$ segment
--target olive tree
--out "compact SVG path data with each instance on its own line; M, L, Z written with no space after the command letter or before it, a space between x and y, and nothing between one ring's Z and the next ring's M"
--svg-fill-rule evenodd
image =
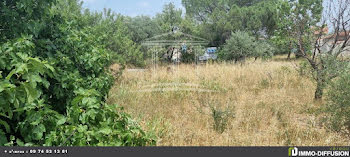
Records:
M313 79L316 81L315 100L322 99L325 88L329 81L335 78L341 74L345 68L345 63L339 57L346 49L349 44L350 12L349 0L344 0L328 1L324 4L325 8L323 16L319 16L320 12L322 12L322 1L316 0L308 0L306 1L291 2L292 8L294 8L292 17L294 21L295 33L296 31L294 38L296 39L299 50L302 56L309 64L311 68ZM332 35L326 35L324 29L328 24L334 29Z
M273 47L265 41L256 40L253 36L249 35L249 33L241 31L237 31L237 32L232 33L230 38L226 41L226 43L223 48L219 53L219 57L223 60L233 60L237 63L238 61L242 61L244 62L247 57L253 57L256 59L259 57L266 58L271 57L273 54Z

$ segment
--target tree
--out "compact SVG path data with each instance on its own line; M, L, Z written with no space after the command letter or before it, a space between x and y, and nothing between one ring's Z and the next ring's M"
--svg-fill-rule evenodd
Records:
M186 10L186 14L191 17L192 17L201 23L207 22L209 20L209 15L211 15L214 11L215 9L219 7L223 7L225 4L227 8L221 8L224 9L230 9L228 8L232 5L230 4L224 3L224 1L222 0L211 0L213 1L207 0L182 0L182 4L185 8Z
M175 26L179 27L182 21L182 10L180 9L176 9L176 7L173 3L169 3L169 4L164 5L162 13L156 15L156 20L161 29L162 34L163 33L167 33L171 31Z
M211 41L210 45L217 46L224 44L226 40L230 37L232 31L234 32L238 30L250 32L257 38L263 36L269 38L273 33L275 29L276 25L276 20L277 14L276 9L278 0L272 0L256 1L252 0L242 1L217 0L213 1L203 0L196 0L192 1L188 0L181 1L186 9L186 14L190 17L192 17L199 26L200 32L202 34L200 35Z
M274 37L272 38L272 42L278 47L279 53L284 54L288 54L288 58L289 60L293 49L297 49L296 53L295 54L297 58L301 57L300 51L298 46L296 46L297 44L297 34L296 34L298 27L296 23L298 19L297 19L298 14L302 17L303 16L309 16L307 15L303 15L299 13L297 13L298 11L304 9L299 6L299 8L296 7L297 1L289 1L285 0L283 1L279 1L278 7L277 11L278 11L277 25L277 29L274 33ZM316 21L318 20L314 17L320 16L318 15L322 12L318 12L317 15L312 13L310 19ZM305 26L309 27L310 23ZM316 6L319 7L321 6ZM313 24L315 23L314 21Z
M256 3L261 2L261 0L233 0L233 3L237 4L237 5L242 7L245 6L251 6L255 4Z
M137 16L135 17L125 17L124 22L127 27L128 27L131 38L134 42L139 44L144 40L160 34L160 27L155 19L148 16Z
M200 30L196 24L193 18L189 17L190 16L185 16L181 22L179 27L181 32L195 36L200 36Z
M240 61L244 61L247 57L253 57L257 58L260 57L267 58L272 56L273 54L273 50L271 46L267 43L263 41L258 41L252 36L251 36L246 32L237 31L237 32L232 33L230 39L227 40L226 43L223 48L219 53L219 57L224 60L233 60L236 62Z
M250 36L249 34L245 32L238 31L236 32L231 34L231 36L228 40L223 48L222 52L219 54L220 58L227 60L234 60L235 62L243 60L244 61L246 57L247 57L251 56L254 49L252 46L254 43L254 37Z
M100 36L101 45L106 45L106 48L114 53L115 61L121 64L127 64L137 66L144 66L144 54L140 50L140 46L131 40L131 37L128 35L129 31L127 26L125 26L124 21L125 21L123 16L115 13L110 10L112 9L104 9L105 12L99 13L101 17L96 20L96 24L92 25L93 29L93 34ZM88 15L83 15L86 16Z
M255 53L254 51L253 58L254 56L256 61L257 59L257 58L261 57L263 59L268 59L272 57L274 55L275 49L271 44L266 41L261 41L259 40L255 42Z
M341 74L344 68L344 63L339 59L339 55L344 52L350 37L349 33L350 25L350 9L349 5L350 1L348 0L329 1L326 8L325 13L321 19L322 7L322 1L314 0L308 0L306 1L291 2L294 9L292 17L295 22L293 27L296 32L294 38L297 42L301 55L309 64L313 73L313 77L316 82L315 99L322 99L324 89L329 81ZM327 23L331 24L334 31L328 41L325 37L324 27L326 27Z

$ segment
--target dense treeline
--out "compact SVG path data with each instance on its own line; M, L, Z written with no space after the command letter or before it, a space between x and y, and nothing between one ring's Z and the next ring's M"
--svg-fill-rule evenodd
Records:
M175 26L179 28L181 32L206 39L209 41L207 46L222 47L224 46L233 33L238 31L245 32L252 38L254 43L261 43L261 40L264 40L264 46L271 50L267 53L258 52L256 51L245 54L248 57L270 57L275 53L283 52L278 50L285 45L276 43L278 42L272 39L276 34L276 30L278 27L279 20L278 15L279 7L283 1L279 0L273 0L253 1L249 0L243 1L236 1L218 0L214 1L206 0L198 0L194 1L190 0L183 0L182 3L186 10L185 14L181 10L176 8L174 4L170 3L164 6L163 11L152 18L147 16L138 16L133 18L129 17L125 17L125 22L131 35L132 40L139 44L145 39L164 33L170 32L173 26ZM233 52L223 52L220 54L222 60L229 59L236 60L240 58L232 58L224 54L230 54ZM285 50L284 54L290 52Z

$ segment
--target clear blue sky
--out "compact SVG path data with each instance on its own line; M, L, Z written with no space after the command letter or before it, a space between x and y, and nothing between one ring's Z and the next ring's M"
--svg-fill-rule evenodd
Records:
M130 16L145 15L153 16L162 11L163 6L169 2L173 2L177 7L178 8L183 8L181 4L181 0L82 0L84 3L84 7L94 11L102 11L104 7L105 8L111 8L114 12L119 13Z

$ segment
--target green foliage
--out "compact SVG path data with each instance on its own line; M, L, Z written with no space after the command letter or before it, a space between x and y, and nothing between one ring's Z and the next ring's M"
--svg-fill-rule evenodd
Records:
M228 124L230 119L235 118L234 107L232 104L232 100L231 99L227 100L225 104L222 104L222 102L220 100L214 99L209 98L209 101L207 98L209 97L204 98L206 99L199 99L199 103L202 104L197 109L201 114L205 114L211 117L213 121L213 129L217 132L221 134L222 133L226 130ZM209 112L206 111L209 109Z
M326 89L331 83L332 85L333 80L338 78L339 76L348 71L349 62L341 60L341 59L336 57L331 54L324 54L320 55L317 55L315 58L317 62L311 62L307 60L302 61L299 66L298 71L301 76L306 76L314 80L316 84L315 97L315 99L319 99L322 98L324 89Z
M176 9L175 5L172 3L170 3L165 5L162 12L157 14L155 17L143 16L144 15L133 17L126 17L123 19L125 24L128 28L128 30L132 40L136 43L140 44L144 40L161 34L170 32L174 26L179 27L181 32L188 34L195 35L199 35L199 30L196 25L194 19L189 17L182 18L182 12L180 9Z
M261 36L272 36L275 30L278 12L277 11L277 5L280 0L268 0L258 1L254 0L242 1L214 0L216 1L208 0L182 0L182 3L186 10L186 15L194 19L199 24L198 27L200 35L211 41L210 45L217 46L221 46L230 37L231 33L240 30L249 32L257 38Z
M292 0L294 1L280 1L278 5L278 10L281 12L276 20L277 25L273 41L280 51L280 53L290 53L291 49L296 48L300 51L300 43L303 48L308 54L312 49L311 47L313 39L314 31L311 27L315 27L320 20L322 13L323 8L322 5L322 0L308 0L298 1ZM300 53L296 53L297 56L300 56Z
M156 17L157 24L160 26L161 32L162 33L167 33L171 31L174 26L175 26L179 27L181 23L182 19L181 14L182 16L182 12L181 9L176 9L175 5L172 3L171 3L164 5L164 6L163 10L161 14L157 14Z
M182 62L187 63L193 63L195 61L195 57L196 57L194 53L190 53L184 52L186 53L182 53Z
M312 68L307 61L304 60L300 62L298 67L297 70L300 76L312 76Z
M328 119L327 119L330 125L330 128L337 131L340 131L344 129L350 130L350 76L348 72L347 72L342 75L341 75L339 79L332 84L330 89L328 93L328 99L329 101L326 108L326 112L328 113Z
M231 109L228 108L223 110L218 108L214 106L211 106L211 115L213 119L214 123L213 124L214 130L218 132L218 133L222 133L226 130L229 119L229 118L234 116L234 115L231 110Z
M231 35L230 39L227 40L222 51L219 52L219 57L224 60L234 60L236 61L245 60L246 57L260 57L267 58L272 56L273 54L273 48L267 43L263 41L256 41L254 37L250 36L247 32L237 31Z
M97 37L96 39L99 44L103 46L110 51L112 51L111 56L113 61L122 64L127 64L137 66L145 66L143 61L144 57L142 52L140 51L140 47L133 42L128 34L129 32L128 27L124 24L125 20L124 17L111 11L111 9L105 9L101 12L91 12L87 9L83 9L81 1L77 0L59 0L57 4L50 10L56 14L59 14L67 21L81 28L90 28L89 31Z
M265 41L256 41L255 48L254 57L261 57L263 59L268 59L272 57L274 55L275 49L272 45Z
M228 60L234 60L236 61L244 59L247 57L252 56L254 51L255 51L254 47L251 45L254 45L254 37L250 36L249 34L245 32L238 31L233 33L232 33L231 37L228 40L225 45L221 52L220 51L219 56L221 59Z
M31 0L20 0L16 1L10 0L2 0L0 3L1 14L0 15L0 43L17 37L23 34L33 34L36 38L46 25L42 19L49 16L48 11L50 9L51 3L56 0L39 0L35 1Z
M201 47L193 46L189 45L191 46L188 46L186 51L182 50L182 52L181 61L185 63L194 63L196 61L195 58L201 55L203 55L203 48Z
M100 41L99 41L101 45L106 45L107 49L113 52L112 56L115 61L119 63L126 64L130 64L136 66L140 66L140 67L144 66L144 54L140 50L140 46L136 45L135 41L132 41L128 34L129 31L127 26L124 23L124 17L120 15L114 13L110 10L104 10L103 14L101 13L93 16L99 16L100 18L94 20L95 24L93 26L93 33L100 37ZM84 15L87 16L89 15Z
M8 39L0 42L0 145L14 146L129 146L152 145L156 143L145 133L137 123L132 120L130 116L123 112L121 108L115 105L110 105L105 103L109 90L113 84L113 78L106 69L113 61L115 55L112 48L108 48L108 43L104 45L108 31L102 32L102 28L97 25L86 27L80 23L78 19L59 6L68 2L71 8L80 8L77 0L60 1L58 5L38 7L43 1L24 0L18 1L15 6L11 1L1 2L1 9L16 6L14 7L28 6L23 10L30 13L32 8L36 14L25 14L20 8L6 14L23 15L29 21L34 21L42 24L30 25L22 25L16 21L0 21L1 25L14 27L5 27L16 33L12 34L1 34L1 39ZM119 48L124 51L128 50L127 44L118 44ZM121 37L112 39L116 42L127 37ZM2 13L0 18L4 18ZM122 32L118 32L120 37Z
M295 41L292 36L294 32L293 29L294 29L293 24L292 13L292 5L286 1L280 1L279 5L278 6L278 10L280 11L280 15L278 16L276 20L277 26L276 25L277 28L272 39L271 38L272 43L276 46L278 50L277 52L280 54L285 54L290 53L291 49L294 48L292 44L292 43L296 43L296 39Z
M133 18L129 17L124 18L124 22L128 28L131 38L135 43L140 43L144 40L160 34L160 26L158 25L156 20L147 16L137 16Z

